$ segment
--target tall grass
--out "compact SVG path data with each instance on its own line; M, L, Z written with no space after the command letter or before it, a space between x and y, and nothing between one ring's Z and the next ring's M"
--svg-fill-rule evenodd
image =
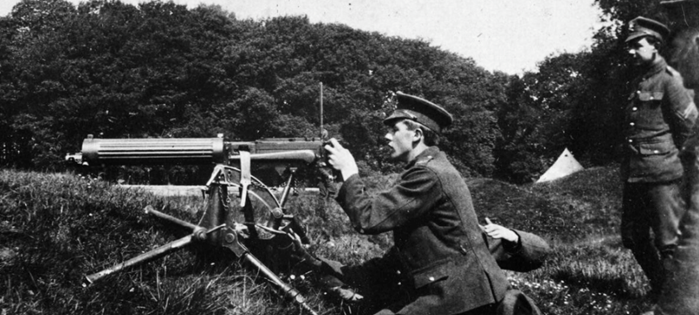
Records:
M232 254L203 255L200 250L184 250L134 269L110 276L90 286L82 287L84 275L110 266L182 236L185 232L146 216L142 209L147 205L195 223L204 205L202 198L182 197L161 198L142 191L122 189L94 179L70 175L33 173L5 170L0 172L0 314L299 314L298 308L278 295L263 277L240 265ZM644 299L648 284L629 251L622 248L617 233L621 188L616 169L600 168L578 173L568 178L547 184L516 186L488 179L473 179L468 181L480 220L487 217L500 224L537 233L547 238L555 250L543 268L528 273L508 273L511 284L534 298L546 314L635 314L650 307ZM359 235L352 230L346 216L333 200L323 200L315 194L300 192L290 200L289 207L305 227L312 242L311 250L318 255L348 263L356 263L381 254L391 245L390 235L368 236ZM293 271L280 275L305 295L312 306L322 314L350 314L350 309L319 290L313 281L314 275ZM370 190L375 192L390 185L396 176L368 178Z
M648 290L647 280L630 252L622 247L619 232L622 184L616 167L589 169L559 180L547 183L516 186L490 180L475 180L472 186L475 206L481 218L486 216L503 225L534 232L547 238L553 247L552 255L541 269L528 273L510 273L511 285L519 288L536 300L544 314L638 314L651 308L650 302L645 297Z
M203 202L179 198L159 198L145 192L131 189L123 189L89 178L58 174L42 174L2 170L0 174L0 257L0 309L2 314L284 314L296 314L295 307L279 299L261 276L247 272L231 254L201 260L195 251L181 251L138 268L108 277L88 286L83 286L85 274L95 272L159 246L187 234L177 228L163 224L145 215L142 209L148 204L194 223L197 219L195 213Z

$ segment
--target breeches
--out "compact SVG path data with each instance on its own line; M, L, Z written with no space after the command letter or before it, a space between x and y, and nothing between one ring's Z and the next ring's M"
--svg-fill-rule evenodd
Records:
M624 187L623 196L621 228L621 235L624 246L631 249L646 247L655 245L660 254L671 253L677 245L679 237L679 223L685 212L685 206L680 194L680 181L657 183L626 183ZM653 231L655 238L651 238L651 230Z

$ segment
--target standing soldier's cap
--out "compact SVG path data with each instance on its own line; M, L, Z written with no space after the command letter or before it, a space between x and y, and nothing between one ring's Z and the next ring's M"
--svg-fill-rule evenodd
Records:
M687 27L694 27L699 26L699 0L668 0L659 2L667 11L669 19Z
M398 119L403 119L412 120L423 125L433 131L441 133L442 129L450 125L453 121L452 115L444 109L438 105L419 97L400 92L396 92L397 106L395 110L382 122L387 125L392 125Z
M625 42L629 42L635 39L648 36L654 37L663 42L668 35L669 35L670 31L665 25L657 21L640 16L630 21L630 28L631 32L629 36L626 38Z

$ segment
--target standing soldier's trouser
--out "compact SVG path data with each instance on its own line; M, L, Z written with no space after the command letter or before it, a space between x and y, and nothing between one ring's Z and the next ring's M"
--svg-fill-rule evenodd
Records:
M672 315L699 314L699 160L694 154L686 172L689 189L689 196L688 209L680 223L681 236L673 259L669 260L667 278L661 294L655 314Z
M625 183L624 190L621 229L622 241L625 247L630 248L637 261L650 281L652 290L658 293L664 281L665 271L663 261L671 258L678 243L679 233L679 223L685 211L685 206L680 194L680 185L679 181L656 183ZM655 239L651 238L651 229L654 233Z

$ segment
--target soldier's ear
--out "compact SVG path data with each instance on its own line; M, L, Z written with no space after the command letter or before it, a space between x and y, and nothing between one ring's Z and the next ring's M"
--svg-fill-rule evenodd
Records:
M417 129L416 127L413 137L413 142L418 142L422 139L424 138L424 133L422 129L423 128L418 127Z

